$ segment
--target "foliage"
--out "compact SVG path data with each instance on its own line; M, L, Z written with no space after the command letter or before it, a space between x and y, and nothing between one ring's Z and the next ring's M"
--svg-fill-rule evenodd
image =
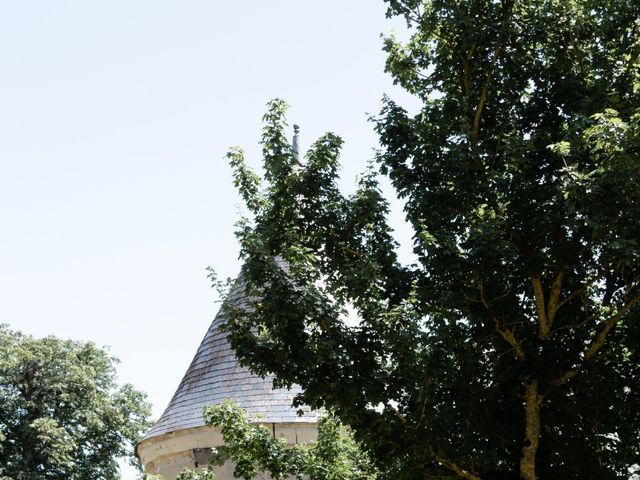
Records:
M226 460L231 460L235 465L234 477L246 480L251 480L261 473L267 473L275 480L290 478L317 480L375 480L378 476L367 454L362 451L357 443L332 415L325 415L319 420L317 441L307 445L288 445L285 439L276 437L263 425L249 421L244 410L228 402L221 405L210 406L205 409L205 418L208 425L220 428L224 442L224 447L220 448L214 458L214 463L222 465ZM210 469L199 472L187 471L182 473L178 480L211 480L215 478Z
M185 470L179 474L176 480L215 480L216 478L211 469L207 467L199 471L189 470Z
M414 117L388 98L375 123L382 147L376 160L379 171L390 178L412 231L415 265L399 263L396 243L386 219L389 209L373 168L363 176L354 195L344 195L337 187L341 139L328 133L315 142L300 165L286 139L285 103L274 100L265 115L263 137L264 179L249 171L240 149L230 152L236 183L251 215L238 223L246 301L241 307L228 304L230 341L243 363L259 374L275 373L281 385L300 384L304 391L296 400L316 408L329 406L372 451L389 478L536 479L624 479L640 458L640 147L640 6L636 0L460 0L389 0L388 13L406 18L410 40L386 39L387 69L395 81L422 101L422 109ZM360 323L354 326L344 320L348 311L355 311Z
M0 463L4 480L114 480L119 478L118 458L129 456L133 462L132 446L149 425L147 418L151 410L145 396L130 385L117 386L115 368L116 359L92 343L85 343L49 337L38 339L10 330L4 325L0 325Z

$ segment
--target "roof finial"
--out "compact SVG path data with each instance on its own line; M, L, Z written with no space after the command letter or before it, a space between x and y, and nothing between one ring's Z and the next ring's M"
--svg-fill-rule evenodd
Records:
M294 133L292 145L293 153L296 160L300 163L302 160L302 154L299 140L300 126L296 124L293 125L294 131Z

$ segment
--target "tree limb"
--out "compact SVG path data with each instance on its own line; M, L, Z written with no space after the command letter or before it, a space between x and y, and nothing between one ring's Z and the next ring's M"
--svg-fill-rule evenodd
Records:
M494 315L493 318L496 330L504 340L512 346L516 353L516 357L521 361L524 360L525 354L520 342L515 335L515 327L510 329ZM479 279L479 288L481 301L488 312L492 307L486 299L483 281Z
M587 283L570 294L565 298L561 301L559 303L557 307L557 311L558 310L565 305L575 298L578 295L585 291L589 286L593 284L594 280L588 282Z
M516 357L521 361L525 359L525 354L520 341L516 338L515 333L515 328L510 329L508 328L494 316L494 320L496 325L496 330L502 337L506 341L513 347L516 353Z
M593 317L590 316L579 322L571 324L568 324L562 325L554 329L550 334L550 336L552 336L556 333L563 330L568 330L582 326L593 318Z
M618 312L607 320L596 337L585 352L585 359L590 359L601 349L605 342L607 335L633 306L640 301L640 292L638 292L628 303L618 310Z
M539 275L535 274L531 278L535 299L537 312L539 329L539 337L542 339L548 338L550 331L546 314L546 309L543 289L541 280Z
M488 89L491 79L493 69L501 52L501 46L497 46L494 50L491 62L491 68L485 77L485 81L481 90L477 107L475 111L471 133L471 138L474 142L477 138L479 127L480 118L486 101Z
M599 332L584 352L584 357L585 361L590 361L604 345L608 334L614 328L633 306L640 302L640 290L624 305L613 315L606 320ZM558 378L551 382L551 386L559 386L567 382L576 376L580 366L576 366L566 371Z
M442 457L435 452L431 446L428 447L431 456L440 464L458 475L458 477L463 478L467 480L481 480L481 477L469 471L462 468L455 463L449 460Z
M566 371L562 376L552 381L551 384L554 387L562 385L566 383L576 376L576 375L578 371L578 367L575 367L571 369Z
M547 326L550 332L553 325L556 313L559 308L559 300L562 288L562 284L565 274L564 269L561 269L556 276L552 285L549 300L546 309Z
M484 287L484 283L480 280L479 281L480 298L484 306L487 311L490 310L490 305L487 301L485 295Z

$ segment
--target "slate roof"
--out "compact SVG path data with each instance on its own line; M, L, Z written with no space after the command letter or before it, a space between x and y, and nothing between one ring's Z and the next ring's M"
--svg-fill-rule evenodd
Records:
M297 386L289 390L272 388L273 377L269 376L263 379L253 374L245 368L240 366L227 340L227 334L220 331L220 326L224 321L224 312L222 308L211 324L190 365L167 408L155 424L145 436L143 440L175 431L204 425L202 414L204 406L221 403L228 399L246 410L250 417L265 423L286 423L293 422L316 423L317 415L307 407L301 407L305 415L297 416L297 409L291 406L293 396L301 390ZM240 292L234 292L233 297L241 302Z

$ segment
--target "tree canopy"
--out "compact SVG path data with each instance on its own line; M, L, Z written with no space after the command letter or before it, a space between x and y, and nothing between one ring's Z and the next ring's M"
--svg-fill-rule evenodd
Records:
M0 477L4 480L116 480L120 478L118 458L128 457L133 461L132 446L149 426L150 407L145 394L135 390L130 384L117 386L115 369L116 359L92 343L63 340L53 337L38 339L8 329L6 325L0 325Z
M396 82L421 100L421 110L413 116L388 97L374 122L381 148L353 195L344 195L337 186L341 138L329 133L317 140L299 163L287 139L284 101L272 101L265 116L262 140L264 177L250 171L239 148L229 152L236 185L250 213L237 226L244 269L241 279L252 300L240 307L228 304L230 341L243 363L259 373L274 372L282 385L297 383L305 390L296 400L316 408L330 406L368 448L391 479L626 479L640 461L640 80L640 2L633 0L430 0L388 0L388 14L405 18L410 35L407 41L386 37L387 70ZM379 173L388 177L401 201L412 236L415 264L401 264L387 216L390 207L379 186ZM347 312L356 312L358 324L346 322Z

